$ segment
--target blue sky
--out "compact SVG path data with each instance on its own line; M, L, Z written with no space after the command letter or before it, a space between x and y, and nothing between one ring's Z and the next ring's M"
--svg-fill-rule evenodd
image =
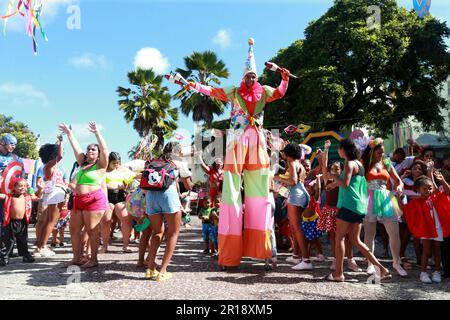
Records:
M129 1L121 0L46 0L42 18L49 41L45 42L38 34L38 56L33 56L30 38L25 35L25 20L19 16L8 20L6 37L0 36L0 112L27 124L32 131L41 135L41 143L53 142L57 133L57 123L62 122L71 123L83 147L95 140L85 129L91 119L100 124L110 150L120 152L126 162L126 152L138 142L138 135L123 118L123 113L118 108L116 90L117 86L128 86L126 73L135 68L135 57L142 48L152 48L161 54L160 59L152 60L163 73L183 66L183 58L194 51L213 50L226 64L232 76L223 85L239 84L247 51L247 39L252 36L255 40L255 55L259 74L261 73L265 62L275 55L280 48L286 47L296 40L303 37L303 31L309 22L321 16L332 4L333 0L267 0L220 1L216 0ZM431 8L432 14L448 22L450 15L450 2L443 0L433 0ZM66 22L72 15L66 11L73 4L80 9L80 29L69 29ZM179 127L193 131L193 122L180 114ZM64 164L68 167L74 160L71 149L67 146ZM5 13L8 0L0 0L0 13ZM412 1L398 1L403 7L412 8ZM176 92L177 87L167 82L172 94ZM174 99L173 107L179 103Z

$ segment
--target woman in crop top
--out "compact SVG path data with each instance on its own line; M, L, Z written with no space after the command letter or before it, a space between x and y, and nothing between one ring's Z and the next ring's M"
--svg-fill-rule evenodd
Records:
M308 206L310 199L310 197L303 183L306 176L306 172L300 161L302 154L302 150L299 144L293 143L288 143L282 151L286 157L289 166L288 171L288 177L284 178L279 175L276 175L273 180L278 181L288 186L289 190L288 204L287 206L289 223L294 236L300 248L302 259L299 263L292 268L295 270L312 270L313 266L309 258L309 253L306 246L306 238L300 226L300 218L303 212Z
M111 231L111 226L113 217L117 217L121 222L121 231L123 239L123 252L128 253L132 252L128 246L132 228L132 217L128 212L125 205L126 193L127 186L132 183L136 175L134 172L123 166L121 166L119 153L115 152L110 152L108 160L108 167L107 167L105 180L107 188L108 202L108 208L101 222L101 233L103 242L102 253L106 253L108 247Z
M373 253L374 251L374 240L376 232L377 221L384 224L386 230L389 236L389 241L391 252L393 259L393 267L401 277L407 276L407 273L401 265L400 254L400 245L399 218L402 214L400 209L394 192L389 191L391 177L396 185L396 194L402 194L404 185L393 166L391 164L389 159L384 159L384 147L382 138L378 138L371 141L364 152L362 158L364 165L366 174L368 197L368 207L367 214L363 222L364 228L364 242ZM375 273L373 265L369 263L367 271L370 275Z
M89 268L98 266L97 254L98 252L100 228L100 222L107 208L106 189L106 185L104 181L105 174L108 163L108 151L106 143L101 135L95 122L90 122L88 130L95 134L98 144L89 144L86 153L84 153L69 127L63 123L59 124L60 129L67 135L75 155L77 161L81 167L71 184L74 185L74 200L71 218L70 229L73 252L73 258L67 265L79 265L83 268ZM83 226L88 234L91 248L91 256L87 262L82 261L82 252L81 233Z

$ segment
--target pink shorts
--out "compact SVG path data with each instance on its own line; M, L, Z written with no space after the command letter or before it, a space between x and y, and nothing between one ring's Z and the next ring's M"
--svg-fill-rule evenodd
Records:
M96 191L84 194L78 194L74 195L74 201L73 210L88 211L105 211L107 207L107 200L105 195L101 188Z

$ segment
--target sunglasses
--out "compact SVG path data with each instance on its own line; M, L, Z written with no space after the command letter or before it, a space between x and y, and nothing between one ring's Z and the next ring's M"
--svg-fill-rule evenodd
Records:
M92 148L87 148L87 151L96 151L98 150L94 147L90 147Z

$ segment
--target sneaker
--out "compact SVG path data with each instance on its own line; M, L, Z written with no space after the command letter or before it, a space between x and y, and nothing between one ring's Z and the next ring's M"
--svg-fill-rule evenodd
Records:
M325 256L322 254L317 254L316 259L317 261L321 262L325 261Z
M393 264L393 267L401 277L406 277L408 275L406 271L405 271L401 265Z
M296 258L293 256L291 256L287 258L286 261L287 262L291 263L298 264L302 261L301 260L300 258Z
M351 259L347 261L347 268L352 271L355 272L362 272L362 270L358 265L354 259Z
M366 274L373 275L376 273L375 267L371 264L369 264L366 272L368 273Z
M332 264L331 264L329 269L335 271L336 269L336 262L337 261L333 260Z
M39 252L42 258L43 257L51 257L55 255L55 252L51 250L48 248L44 248L39 251Z
M159 274L159 272L155 269L151 270L153 269L147 269L145 276L145 278L147 278L151 280L156 280Z
M172 278L172 273L168 272L164 272L166 273L159 273L156 279L157 282L161 282L169 279Z
M312 263L308 260L302 260L301 262L291 268L294 270L300 270L298 271L307 270L312 270L313 268Z
M441 272L437 271L436 271L432 273L432 282L439 283L442 281L441 276Z
M429 276L427 272L421 272L420 275L420 281L423 283L431 284L432 282L432 281Z
M35 257L42 257L42 255L39 249L37 248L33 251L32 255Z

